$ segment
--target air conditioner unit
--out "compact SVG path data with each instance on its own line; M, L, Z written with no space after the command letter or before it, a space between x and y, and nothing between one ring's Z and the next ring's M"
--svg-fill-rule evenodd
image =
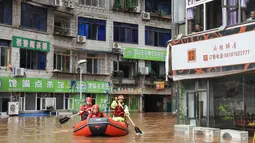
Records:
M226 130L221 130L220 137L221 138L220 141L223 142L229 142L229 141L233 142L237 142L248 143L249 140L248 131L240 131L236 130L224 129Z
M55 0L55 6L61 7L63 4L63 0Z
M135 8L134 6L134 12L138 12L139 14L140 10L140 7L136 6Z
M195 127L191 125L174 125L174 135L177 136L183 136L186 137L184 136L189 137L192 135L192 129Z
M8 102L8 115L19 115L19 102Z
M150 13L148 12L143 12L142 15L142 19L145 20L150 20Z
M77 38L77 42L81 43L85 43L86 41L86 36L84 36L78 35Z
M113 43L113 49L121 49L121 47L122 47L120 43Z
M193 130L193 139L194 141L198 141L199 139L199 141L203 140L205 142L219 142L220 140L220 130L219 128L215 128L201 127L194 127Z
M76 8L74 7L75 3L71 0L67 1L67 7L72 9Z
M24 76L25 70L24 68L14 68L13 72L14 76Z
M147 67L139 67L139 72L143 75L148 75L149 73L149 68Z

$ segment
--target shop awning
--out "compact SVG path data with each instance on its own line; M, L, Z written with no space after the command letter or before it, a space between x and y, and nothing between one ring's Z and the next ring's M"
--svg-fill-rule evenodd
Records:
M234 71L225 72L215 73L200 74L188 75L179 75L169 76L167 77L174 79L172 80L176 81L191 79L195 79L210 78L220 77L225 76L237 74L244 73L248 72L255 71L255 69L250 69L250 70Z

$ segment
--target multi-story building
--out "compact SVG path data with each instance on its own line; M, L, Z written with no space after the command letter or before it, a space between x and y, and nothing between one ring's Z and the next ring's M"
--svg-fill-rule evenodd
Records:
M109 0L31 0L27 1L15 0L2 0L0 10L0 31L1 62L0 77L0 112L4 112L8 110L8 101L20 102L20 111L26 112L29 111L41 111L53 108L59 110L78 110L81 102L87 96L93 97L93 103L98 103L102 109L109 111L109 105L111 100L116 96L120 94L125 94L126 104L134 111L166 111L167 104L170 105L171 99L171 86L169 82L164 82L165 76L165 61L167 41L171 38L171 3L167 0L153 1L155 0ZM79 60L85 60L88 62L77 65ZM80 100L80 88L82 91L82 100ZM82 73L82 82L80 82L80 73Z
M173 21L176 29L174 30L178 36L170 41L169 48L169 53L171 53L169 60L171 63L169 67L169 73L175 82L176 87L178 119L179 123L191 124L201 126L247 130L253 133L255 129L253 124L255 119L254 106L255 99L254 96L254 64L255 60L252 40L255 35L254 29L255 25L255 5L254 1L238 0L184 0L182 1L175 1L174 8L174 17ZM176 10L183 9L177 13Z

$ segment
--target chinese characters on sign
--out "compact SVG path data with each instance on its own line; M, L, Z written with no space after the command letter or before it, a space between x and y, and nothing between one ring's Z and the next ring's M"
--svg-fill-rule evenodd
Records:
M2 84L1 89L0 87L0 92L16 91L25 92L68 92L66 93L74 92L78 92L80 88L79 82L76 82L76 90L72 90L70 86L70 81L66 80L43 79L33 78L9 78L5 77L7 78L1 78L0 80ZM82 89L88 93L105 93L110 92L110 86L108 82L100 81L83 81Z
M129 59L139 59L144 60L161 61L165 61L166 53L166 51L152 50L148 49L134 48L125 48L124 53L124 58Z
M246 56L250 54L250 50L236 50L237 48L236 42L231 42L233 43L227 43L224 45L216 45L214 46L212 52L213 50L213 54L207 54L203 55L203 61L210 61L220 59L226 59L231 57L242 56Z
M188 62L195 62L196 60L196 49L192 49L188 50Z
M15 36L13 36L12 39L12 46L17 48L21 48L35 50L46 52L49 52L50 50L50 43L46 41L35 40L33 39L26 38Z

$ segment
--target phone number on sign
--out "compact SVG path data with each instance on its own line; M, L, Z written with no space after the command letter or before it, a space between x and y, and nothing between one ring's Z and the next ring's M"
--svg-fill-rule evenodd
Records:
M239 51L227 53L214 54L210 55L204 55L203 57L204 61L214 60L228 58L238 56L246 56L250 54L250 50L241 50L243 51Z
M227 57L225 58L229 57L238 56L249 55L250 51L251 50L244 50L242 51L238 51L224 54L224 57Z

